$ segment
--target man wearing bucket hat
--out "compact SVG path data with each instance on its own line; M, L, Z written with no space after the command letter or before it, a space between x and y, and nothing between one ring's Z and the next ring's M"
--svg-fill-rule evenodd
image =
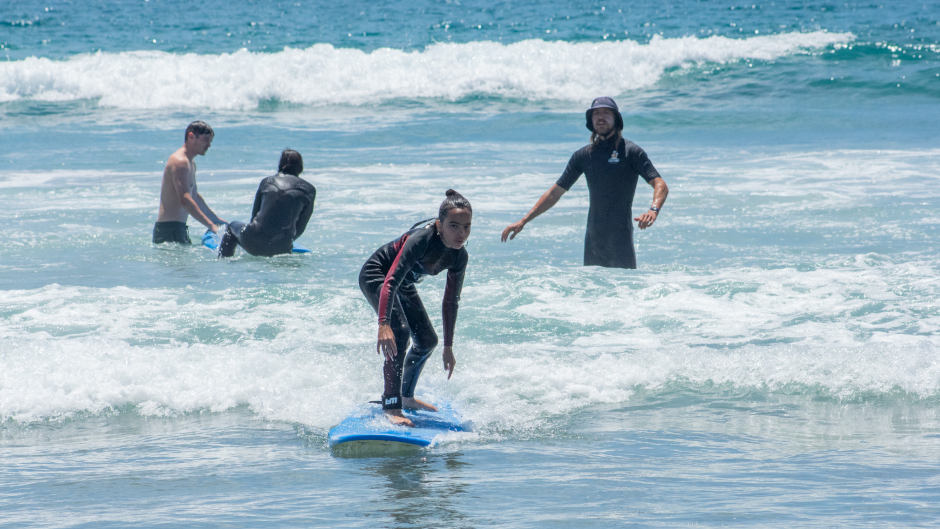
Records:
M627 268L636 268L636 258L633 245L632 204L639 176L653 187L653 199L649 209L633 219L641 230L653 225L668 194L668 187L641 147L622 137L623 119L614 100L608 97L597 97L586 112L586 127L592 132L590 144L578 150L572 155L564 172L554 185L541 196L529 212L520 220L506 227L502 233L502 241L514 238L528 222L551 208L582 174L586 175L590 203L584 247L584 265Z

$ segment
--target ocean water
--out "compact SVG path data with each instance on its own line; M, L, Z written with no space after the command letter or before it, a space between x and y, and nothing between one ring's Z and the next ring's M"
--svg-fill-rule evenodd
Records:
M0 527L511 527L937 527L940 516L940 37L936 2L636 2L336 2L24 0L0 5ZM449 435L418 456L334 458L325 443L328 428L381 392L381 359L374 353L375 318L355 283L359 267L374 249L434 212L449 186L469 197L476 213L455 342L456 372L448 382L436 352L419 383L419 396L452 402L474 425L473 433ZM151 245L163 165L193 119L206 119L217 131L211 150L197 161L200 192L223 219L247 220L258 180L274 171L281 148L299 149L318 194L315 212L301 240L312 254L219 261L206 248ZM498 238L556 180L571 153L587 142L583 111L597 95L612 95L623 108L626 136L645 148L671 189L655 226L636 234L638 270L581 267L587 194L583 180L509 244ZM428 278L419 289L439 329L443 279ZM648 208L652 189L641 182L633 210Z

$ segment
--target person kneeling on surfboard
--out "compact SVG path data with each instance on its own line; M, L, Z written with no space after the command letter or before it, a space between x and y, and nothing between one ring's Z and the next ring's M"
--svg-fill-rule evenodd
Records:
M426 361L439 341L415 285L426 275L436 275L446 269L447 276L442 305L443 332L444 336L443 365L449 380L453 373L455 360L452 348L458 304L468 258L464 245L470 233L472 209L468 200L451 188L440 206L438 218L418 223L401 236L377 249L362 267L359 277L360 288L378 315L377 353L384 355L384 391L381 405L392 423L411 426L412 422L402 414L402 408L437 410L434 406L414 398L416 382ZM405 355L410 337L413 343Z
M251 216L251 221L247 224L236 221L231 222L227 227L219 245L219 257L232 257L237 245L242 246L249 254L259 256L269 256L292 252L293 243L304 231L313 211L316 191L314 186L298 176L303 172L303 162L301 154L295 150L285 149L281 154L278 170L278 174L264 178L261 182L256 193Z

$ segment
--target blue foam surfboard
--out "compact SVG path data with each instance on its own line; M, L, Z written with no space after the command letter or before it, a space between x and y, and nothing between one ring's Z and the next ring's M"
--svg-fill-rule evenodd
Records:
M370 404L367 408L361 409L349 416L328 432L328 442L331 449L336 455L378 455L419 450L432 445L438 437L453 432L470 432L470 424L466 422L447 404L437 404L438 412L422 410L403 410L404 415L413 421L414 427L392 425L388 420L379 404Z
M202 237L202 244L206 247L212 250L217 250L220 243L220 238L218 234L211 231L212 230L207 230ZM311 251L306 248L298 246L295 244L292 250L293 253L308 253Z

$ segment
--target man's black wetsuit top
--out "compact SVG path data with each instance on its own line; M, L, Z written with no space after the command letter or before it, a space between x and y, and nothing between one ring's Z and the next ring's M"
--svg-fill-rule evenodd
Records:
M231 232L241 246L251 255L268 256L291 252L294 240L300 236L304 231L313 211L316 191L313 185L297 176L281 173L263 179L259 185L253 205L250 223L232 222L226 232ZM235 247L223 240L221 252L223 256L230 256Z
M458 250L446 247L438 234L434 222L422 227L410 230L399 238L384 245L375 251L362 267L359 277L360 288L378 315L379 323L388 323L394 334L398 353L393 361L386 360L383 370L385 383L382 406L387 409L401 408L401 396L413 398L416 383L425 362L438 343L438 338L416 289L416 284L426 275L436 275L447 269L447 278L442 305L444 346L452 346L459 299L469 255L464 247ZM410 337L413 347L405 354Z
M564 172L555 184L568 191L582 173L586 175L590 202L585 239L584 256L584 266L595 265L609 267L636 268L636 259L633 242L632 204L639 175L649 182L660 176L642 148L623 138L616 142L612 139L581 148L572 155Z

